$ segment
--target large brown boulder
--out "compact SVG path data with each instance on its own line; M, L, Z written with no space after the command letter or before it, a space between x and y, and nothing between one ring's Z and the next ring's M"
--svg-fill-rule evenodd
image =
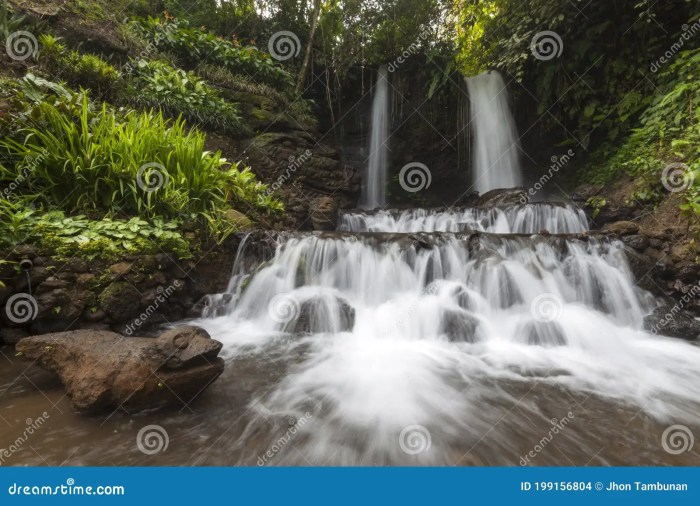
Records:
M171 404L182 406L191 402L223 372L225 362L218 357L222 344L212 339L205 330L197 327L184 326L172 329L155 338L127 337L108 331L81 330L28 337L17 342L16 350L45 369L57 374L64 385L75 409L81 412L94 412L119 408L129 411L138 411L157 408Z

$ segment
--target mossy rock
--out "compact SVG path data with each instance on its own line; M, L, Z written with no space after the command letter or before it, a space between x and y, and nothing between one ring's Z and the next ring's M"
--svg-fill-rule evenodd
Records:
M250 218L244 214L234 209L231 209L225 212L225 219L230 223L235 226L236 230L240 231L249 229L254 227L254 223Z
M103 290L99 297L100 307L115 322L124 322L132 318L139 308L139 302L141 298L141 294L129 283L121 281L116 281Z

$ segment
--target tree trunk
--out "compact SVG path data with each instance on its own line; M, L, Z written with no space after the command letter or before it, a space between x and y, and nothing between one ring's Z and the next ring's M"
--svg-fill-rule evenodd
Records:
M314 0L314 8L311 21L311 28L303 62L298 77L296 88L295 90L297 94L301 93L304 85L310 64L313 50L313 45L316 31L320 16L322 1L320 0Z

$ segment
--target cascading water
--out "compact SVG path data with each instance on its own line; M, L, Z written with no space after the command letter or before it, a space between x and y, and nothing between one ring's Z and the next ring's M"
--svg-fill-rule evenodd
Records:
M474 140L472 171L473 188L482 194L493 189L522 186L522 177L518 152L519 146L517 129L510 109L506 85L500 73L493 71L466 79L470 101L470 123Z
M306 465L459 464L518 464L553 419L580 420L579 428L568 428L558 441L558 450L572 456L562 462L558 454L542 456L536 463L568 463L580 456L582 464L615 462L618 457L589 428L594 413L608 413L595 423L630 424L642 412L651 420L696 421L700 406L700 349L686 343L645 333L642 320L656 304L651 296L634 285L621 243L589 232L581 211L571 206L539 204L496 209L425 210L349 213L340 218L342 231L331 233L298 233L279 241L274 257L259 267L240 296L231 299L222 316L197 321L225 345L225 354L231 362L247 357L259 364L271 363L281 378L249 399L246 425L235 441L236 462L247 464ZM291 447L260 463L261 450L279 445L280 437L288 438ZM628 412L631 420L615 421Z
M384 64L379 69L375 86L372 108L369 154L366 176L363 184L361 206L366 209L372 209L386 206L386 175L388 160L389 119L390 115L389 111L388 68Z
M374 232L443 232L480 231L503 234L514 233L534 233L545 230L550 233L579 233L587 230L587 220L583 211L572 206L545 204L532 204L501 209L497 208L473 208L438 210L413 209L401 211L383 210L373 213L352 212L341 214L339 224L339 231Z

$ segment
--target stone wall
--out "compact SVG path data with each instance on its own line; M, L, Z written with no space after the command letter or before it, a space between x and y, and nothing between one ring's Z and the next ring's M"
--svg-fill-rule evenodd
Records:
M126 257L116 262L106 262L100 258L91 261L75 258L65 261L41 255L31 247L20 246L2 257L14 263L3 265L0 271L0 278L6 287L0 289L0 344L14 344L24 336L78 329L114 330L126 335L148 335L160 326L200 315L197 304L206 294L225 292L237 248L241 238L235 235L222 245L214 247L189 260L179 260L171 254L164 253Z

